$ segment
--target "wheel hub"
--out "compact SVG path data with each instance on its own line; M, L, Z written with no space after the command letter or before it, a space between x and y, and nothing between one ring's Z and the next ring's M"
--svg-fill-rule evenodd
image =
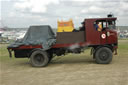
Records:
M101 52L100 57L100 59L105 61L106 60L108 59L108 54L105 52Z
M41 64L44 60L44 58L42 56L44 55L38 54L34 57L36 58L34 59L37 64Z

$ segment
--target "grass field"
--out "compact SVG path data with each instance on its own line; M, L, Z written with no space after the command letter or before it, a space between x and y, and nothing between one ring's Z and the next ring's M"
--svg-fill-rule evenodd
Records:
M86 53L76 54L71 54L61 57L52 59L54 60L46 67L44 68L37 68L31 67L31 65L29 63L29 59L25 59L19 58L21 59L14 58L14 57L10 59L6 48L7 46L7 44L0 44L0 85L128 85L128 40L119 40L119 44L118 55L114 55L113 57L113 61L109 64L105 65L101 64L96 64L89 52L90 51L89 49L84 52Z

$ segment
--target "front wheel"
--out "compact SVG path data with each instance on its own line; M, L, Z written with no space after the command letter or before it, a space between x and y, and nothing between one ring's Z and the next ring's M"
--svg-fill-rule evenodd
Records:
M112 55L113 57L112 52L109 48L105 47L102 47L98 49L95 54L96 63L101 64L107 64L111 62L112 60Z
M37 50L33 52L30 57L30 62L32 66L37 67L43 67L47 65L49 61L49 57L47 53L48 52L46 52L42 50Z

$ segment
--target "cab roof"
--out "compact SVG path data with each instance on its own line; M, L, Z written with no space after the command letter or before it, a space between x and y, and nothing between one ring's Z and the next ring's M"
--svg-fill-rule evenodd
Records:
M84 20L91 20L95 21L100 20L106 20L104 21L109 20L116 20L118 18L114 17L111 17L107 18L89 18Z

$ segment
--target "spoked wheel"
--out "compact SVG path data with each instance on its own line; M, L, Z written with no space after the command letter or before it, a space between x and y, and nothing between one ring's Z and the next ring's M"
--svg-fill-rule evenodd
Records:
M100 48L97 50L95 55L96 63L101 64L107 64L111 62L112 60L112 52L109 48L105 47L101 47L103 48Z
M49 57L47 53L47 52L41 50L37 50L33 52L30 57L30 62L32 66L39 67L43 67L47 65L49 61Z

